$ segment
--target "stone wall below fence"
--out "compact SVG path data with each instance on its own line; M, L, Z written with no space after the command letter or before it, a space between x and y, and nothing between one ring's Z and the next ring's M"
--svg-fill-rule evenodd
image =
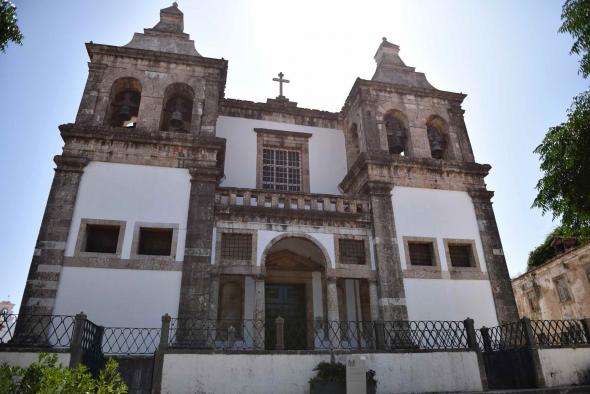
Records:
M321 361L330 361L330 354L180 354L169 353L164 356L162 376L162 393L298 393L309 393L309 379L314 376L313 368ZM482 389L480 372L477 361L476 352L460 352L381 353L366 354L368 368L375 370L378 383L378 393L400 393L446 391L478 391ZM337 361L345 363L347 355L336 355Z
M538 353L546 385L548 387L585 384L590 384L590 347L585 347L581 348L569 348L539 349Z
M8 351L0 351L0 365L6 363L12 366L27 367L34 362L38 361L39 356L39 352ZM61 364L62 366L69 367L70 361L70 353L60 352L61 353L56 353L58 358L58 365Z

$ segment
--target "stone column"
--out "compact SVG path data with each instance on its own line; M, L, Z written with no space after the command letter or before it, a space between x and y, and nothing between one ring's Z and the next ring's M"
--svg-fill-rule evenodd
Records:
M265 304L265 281L264 277L257 277L255 280L255 294L254 317L253 328L254 326L254 333L253 331L255 349L262 350L264 349L265 341ZM275 322L269 322L269 324L275 324Z
M326 292L327 314L327 321L326 325L327 335L331 345L330 348L339 348L340 342L339 310L338 301L338 292L335 278L328 278L327 281Z
M80 181L84 168L88 162L86 158L61 155L54 158L56 168L31 264L19 313L24 314L52 315L62 268L66 243L72 218ZM17 325L17 329L25 329Z
M377 279L380 315L383 320L387 321L408 319L403 278L394 222L394 215L391 197L391 184L372 182L367 185L367 189L371 203L372 210L373 233L377 274Z
M518 320L518 313L510 279L494 214L491 199L494 193L483 189L478 189L469 191L474 207L477 220L489 277L495 304L496 312L499 324L503 324Z
M371 321L376 321L380 319L379 311L378 292L377 283L371 280L369 283L369 291L370 311Z
M211 260L212 238L215 217L214 213L215 191L218 179L216 170L205 168L190 168L191 178L191 185L188 214L184 261L183 265L178 318L185 319L207 320L216 303L211 294L212 287L211 280Z

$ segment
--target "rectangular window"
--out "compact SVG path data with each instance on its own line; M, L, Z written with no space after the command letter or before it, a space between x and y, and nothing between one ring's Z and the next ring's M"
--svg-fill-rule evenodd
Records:
M221 239L221 258L231 260L252 260L252 234L223 233Z
M283 191L301 191L301 160L299 151L279 149L263 148L263 188L267 189Z
M433 244L430 242L408 242L409 253L410 259L410 264L417 266L435 266L433 255L434 257Z
M571 296L568 287L567 280L565 276L561 276L554 279L554 281L560 302L565 303L571 301Z
M366 263L365 244L363 240L343 239L339 239L340 264L354 264L363 265Z
M110 225L86 224L86 238L84 251L94 253L106 253L113 254L117 253L117 249L119 236L120 226Z
M138 255L170 256L172 247L173 229L171 228L161 228L141 227L139 231L139 238Z
M451 263L452 267L471 267L475 266L474 263L473 252L471 244L449 244L448 246Z

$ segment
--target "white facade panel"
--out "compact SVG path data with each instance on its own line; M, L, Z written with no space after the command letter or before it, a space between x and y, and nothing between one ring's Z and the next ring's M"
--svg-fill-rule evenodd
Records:
M310 133L309 144L310 190L313 193L340 194L337 186L346 174L346 162L344 134L341 130L315 127L270 121L241 118L223 116L219 116L217 122L216 133L218 137L226 138L225 175L222 186L245 188L256 188L256 175L257 135L254 128L262 128L298 132Z
M498 325L490 283L486 280L461 280L439 279L411 279L405 278L404 284L409 320L463 320L469 317L473 319L477 328L484 326L490 327Z
M474 239L482 271L487 271L475 211L470 196L465 192L403 187L393 187L392 198L396 231L402 266L403 270L407 267L403 240L403 236L436 238L442 271L449 269L444 251L443 239Z
M53 314L58 315L74 315L83 311L93 323L109 327L161 327L161 316L167 313L173 317L177 317L180 293L181 271L160 271L94 268L64 267L62 271Z
M126 221L126 225L121 258L126 259L130 257L135 222L177 224L179 227L176 257L177 261L183 261L190 190L190 176L187 169L95 162L91 162L85 169L80 184L65 252L65 256L73 256L80 226L80 222L82 218Z

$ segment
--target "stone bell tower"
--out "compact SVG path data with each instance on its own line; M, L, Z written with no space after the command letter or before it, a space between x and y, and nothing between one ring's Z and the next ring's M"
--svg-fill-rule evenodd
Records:
M63 153L55 157L56 169L30 269L20 313L51 314L53 310L78 189L87 165L92 162L132 164L136 165L188 169L191 179L179 312L179 317L205 317L209 308L209 265L211 252L215 189L223 175L225 140L214 136L220 101L224 95L228 61L204 57L199 54L188 34L183 31L183 14L175 4L160 11L160 20L154 27L135 34L128 44L120 47L93 43L85 44L90 58L89 74L75 122L59 126L64 144Z
M466 95L436 89L427 80L425 75L406 65L399 56L399 47L384 38L375 55L376 70L371 80L357 79L342 109L342 124L345 135L348 173L339 186L347 194L367 194L371 200L373 228L378 274L379 306L383 319L407 319L406 297L404 290L404 271L401 264L392 203L392 191L396 187L467 192L473 205L480 233L497 315L500 322L514 321L518 318L510 281L490 200L494 193L487 190L484 180L491 166L475 162L464 120L461 105Z

